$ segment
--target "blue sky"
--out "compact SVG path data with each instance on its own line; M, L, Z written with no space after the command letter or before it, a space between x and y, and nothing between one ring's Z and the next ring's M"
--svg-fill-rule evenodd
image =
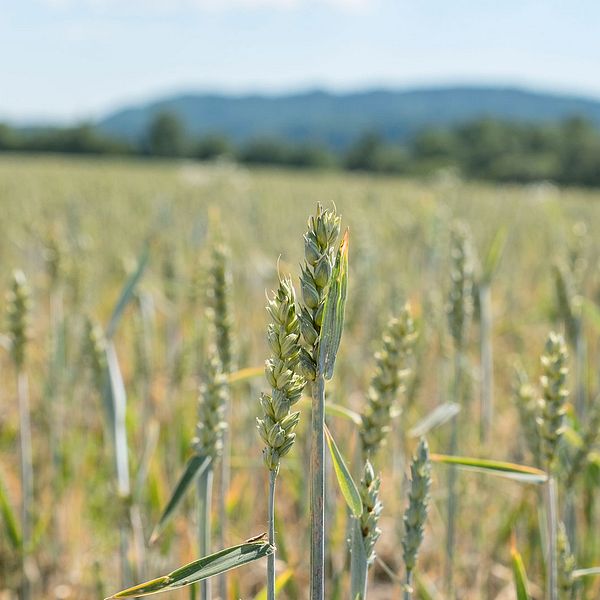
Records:
M70 120L96 117L122 105L178 91L201 90L238 92L255 91L277 92L316 87L345 91L371 85L397 87L453 83L514 84L533 88L575 93L600 98L600 2L589 0L573 2L550 0L236 0L0 0L0 120Z

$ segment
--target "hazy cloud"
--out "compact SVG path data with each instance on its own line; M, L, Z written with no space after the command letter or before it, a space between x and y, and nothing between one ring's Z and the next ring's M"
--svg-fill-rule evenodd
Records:
M155 10L161 13L190 9L201 10L220 11L236 9L262 9L266 8L284 10L316 7L331 7L346 11L362 10L376 4L378 0L130 0L126 5L129 11L135 7L146 10ZM65 10L79 8L103 9L103 10L123 7L122 0L37 0L43 4L57 10Z

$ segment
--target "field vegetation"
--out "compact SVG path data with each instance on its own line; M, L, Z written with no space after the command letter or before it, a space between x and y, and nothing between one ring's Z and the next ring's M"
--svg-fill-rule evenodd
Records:
M543 184L520 185L467 183L450 174L422 179L335 171L302 171L180 161L9 155L0 158L0 280L6 291L0 343L0 598L107 598L121 589L171 573L152 586L172 588L163 597L237 598L321 598L591 599L600 597L599 567L600 408L597 371L600 328L600 196L594 191ZM191 573L219 571L226 563L237 568L178 591L175 586ZM221 549L221 555L181 573L174 569ZM310 497L321 476L326 495ZM316 418L311 406L324 409L326 426ZM323 537L320 557L314 531ZM319 589L319 559L325 596Z

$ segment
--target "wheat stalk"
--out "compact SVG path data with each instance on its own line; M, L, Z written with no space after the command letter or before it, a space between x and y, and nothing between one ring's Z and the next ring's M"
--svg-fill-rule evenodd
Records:
M558 600L557 563L557 538L558 514L556 480L558 449L564 430L564 422L568 392L566 388L567 366L567 351L563 336L552 331L547 338L541 361L543 373L540 379L542 390L542 396L539 401L538 425L541 439L541 448L543 457L548 475L548 480L546 484L546 504L548 541L547 584L546 594L550 600Z
M301 270L302 307L300 316L302 335L306 346L300 354L300 365L306 378L312 382L311 449L310 469L311 543L310 566L311 579L310 586L310 600L324 600L324 535L325 527L324 516L325 482L324 437L325 374L322 370L323 365L319 364L319 342L325 307L326 293L334 264L337 240L339 235L341 220L334 210L325 210L318 203L316 213L308 220L308 230L304 236L305 254L305 262Z
M223 243L217 243L213 248L208 291L209 313L215 332L216 345L223 372L226 376L233 371L233 330L231 308L231 276L229 250ZM227 494L230 486L231 470L231 443L229 429L223 431L223 447L220 463L220 486L218 500L218 514L219 518L218 541L220 548L225 547L225 539L227 527L227 513L226 506ZM228 598L227 574L223 573L219 577L219 594L222 599ZM230 394L228 389L225 407L225 420L230 424L232 415Z
M224 419L226 407L227 393L227 382L215 348L210 348L204 371L204 377L199 389L198 418L196 428L196 435L192 443L194 450L199 457L210 457L211 460L206 470L200 476L197 484L198 498L198 521L199 525L198 536L200 556L208 556L211 552L211 506L214 471L214 461L221 455L223 448L223 437L228 425ZM209 578L200 583L201 599L207 600L211 599L211 582Z
M267 337L272 356L265 362L265 373L267 381L271 387L271 392L261 394L260 403L263 415L257 419L257 428L266 446L263 450L263 459L269 473L268 529L269 543L275 547L275 486L281 458L290 451L296 436L295 429L299 421L300 413L291 410L301 397L306 381L298 372L300 356L300 322L297 316L295 292L290 278L284 278L279 281L278 288L268 303L267 310L272 320L267 327ZM275 555L268 556L267 573L267 600L275 600Z
M466 340L473 311L472 289L473 285L473 265L471 240L469 231L463 223L458 222L453 224L450 249L451 265L450 273L451 277L451 283L447 305L448 324L454 347L454 400L461 404L462 396L462 365ZM456 467L449 467L448 473L447 535L446 540L446 586L450 596L454 596L453 585L453 559L455 551L455 537L456 517L458 500L456 490ZM456 454L458 450L458 419L453 419L450 444L450 454Z
M404 596L405 600L409 600L412 596L412 580L418 554L423 538L424 527L427 516L431 478L430 474L431 468L429 457L429 449L425 439L421 438L415 455L411 464L411 487L409 493L409 503L403 518L405 534L402 541L403 551L403 557L406 573Z
M26 565L31 548L33 527L34 479L32 451L32 439L28 381L25 369L26 350L29 333L30 291L23 271L14 271L11 288L8 297L8 325L11 344L10 349L15 369L16 377L19 412L20 438L20 465L22 492L21 497L21 516L22 524L21 551L22 565L21 596L22 600L28 600L31 596L31 585L27 572Z

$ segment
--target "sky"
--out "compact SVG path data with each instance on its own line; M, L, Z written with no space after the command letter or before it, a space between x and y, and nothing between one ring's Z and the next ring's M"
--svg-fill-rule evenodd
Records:
M0 0L0 120L19 122L66 122L97 118L117 108L184 91L260 92L280 93L318 87L340 92L373 86L399 88L456 84L501 84L582 95L600 99L600 3L595 0L562 1L552 0L85 0Z

